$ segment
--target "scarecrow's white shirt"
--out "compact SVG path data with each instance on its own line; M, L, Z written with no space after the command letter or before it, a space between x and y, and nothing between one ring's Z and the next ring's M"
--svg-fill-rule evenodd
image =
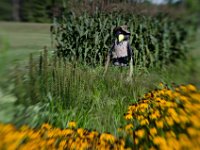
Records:
M128 41L123 41L118 43L117 40L115 41L114 50L112 52L112 57L115 58L120 58L128 56Z

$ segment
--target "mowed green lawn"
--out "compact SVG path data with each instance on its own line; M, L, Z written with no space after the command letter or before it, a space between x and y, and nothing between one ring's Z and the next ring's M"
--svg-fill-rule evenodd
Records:
M51 41L50 34L50 24L27 23L6 22L0 22L0 78L7 73L9 68L14 67L15 64L20 61L21 62L28 60L28 56L31 52L35 53L39 53L39 51L43 49L44 45L50 48Z
M10 49L20 50L25 49L30 51L34 51L35 50L40 49L45 45L49 46L50 44L50 24L46 24L30 23L23 23L5 22L0 22L0 37L8 41L10 45Z

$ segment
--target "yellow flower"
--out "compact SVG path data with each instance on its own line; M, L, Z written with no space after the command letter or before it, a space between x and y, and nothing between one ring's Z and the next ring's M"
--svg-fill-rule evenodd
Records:
M167 108L168 107L176 107L177 105L178 104L168 101L166 103Z
M181 102L182 101L184 103L188 102L188 98L185 96L181 95L179 98Z
M166 137L169 138L173 138L171 137L175 138L176 136L174 132L173 131L170 131L166 132Z
M188 121L188 120L187 116L183 115L180 115L179 118L180 122L183 123L187 123Z
M133 118L132 114L129 113L125 115L125 119L128 120L132 120Z
M197 135L198 131L197 133L197 130L191 127L190 127L186 129L188 130L187 131L190 136L194 136Z
M146 109L142 108L140 109L140 113L145 113L146 111Z
M177 116L177 115L176 111L172 108L170 108L169 107L168 112L171 116Z
M175 122L180 123L180 120L178 115L174 109L173 108L169 108L168 111L169 114Z
M189 148L193 146L190 144L192 144L190 140L187 136L186 134L179 134L179 142L180 142L182 147L184 147L184 149L188 149Z
M29 137L32 139L36 139L40 137L40 136L39 132L33 132Z
M194 85L190 84L185 87L190 91L195 92L193 91L197 91L196 87Z
M169 126L173 126L174 124L174 122L172 118L170 117L165 117L165 119L167 123Z
M140 138L144 137L145 133L145 130L143 129L141 129L137 131L136 130L135 135L138 136Z
M192 97L191 98L197 101L200 101L200 93L193 93L189 95Z
M163 145L166 145L166 141L163 137L157 136L158 137L154 137L153 142L155 145L161 145L159 146Z
M144 119L140 121L140 124L143 125L148 125L149 123L150 122L146 119Z
M185 93L187 93L187 88L184 86L180 86L179 89Z
M128 131L131 129L133 129L133 124L129 124L125 126L125 130Z
M160 117L160 113L157 109L154 113L149 116L151 118L149 119L155 120L153 119L158 119Z
M73 134L74 131L71 129L66 129L62 130L61 134L62 132L62 136L63 134L65 136Z
M91 139L92 140L100 134L96 131L92 131L87 137Z
M143 103L149 103L150 101L146 99L142 100Z
M177 116L172 116L173 120L177 123L180 123L181 122L179 117Z
M70 122L68 122L68 127L71 128L75 128L76 126L76 122L72 121Z
M150 131L150 133L153 137L156 133L157 135L157 131L156 128L151 128Z
M63 140L63 142L62 140L59 144L59 147L62 149L65 147L66 143L67 142Z
M80 128L76 130L78 131L77 132L79 135L80 136L82 137L84 135L85 131L84 129Z
M148 104L146 103L142 103L139 105L140 109L147 109L148 108Z
M134 140L136 145L139 143L139 139L138 138L134 138L136 139Z
M47 124L44 124L40 129L34 130L30 128L30 129L24 126L20 129L18 130L12 126L8 125L1 125L0 123L0 149L19 149L23 150L30 149L53 149L51 150L59 149L57 150L66 149L81 149L79 150L92 149L98 147L98 149L109 149L111 145L114 146L114 149L125 149L125 143L124 139L118 139L113 136L113 135L106 133L100 135L98 132L94 131L90 131L82 129L66 129L62 130L58 128L53 128Z
M165 96L166 95L170 97L172 97L173 93L171 90L166 90L165 92Z
M177 139L173 137L169 137L168 139L167 137L167 141L168 149L172 149L176 150L177 148L177 150L181 149L180 144L179 140L178 142Z
M174 98L178 98L182 95L178 92L174 92L173 94Z
M157 127L159 128L163 128L163 122L164 121L160 120L155 122Z
M161 81L159 84L159 88L164 88L164 85Z
M43 124L41 128L44 129L48 130L52 128L53 127L46 123L44 124Z
M191 116L190 115L190 120L195 127L200 128L200 124L199 117L195 114Z
M140 121L144 119L144 116L142 115L137 115L137 119Z
M53 145L55 141L55 139L51 138L53 139L49 139L47 142L47 145Z
M156 97L155 100L155 101L160 102L161 100L161 98L160 97Z
M150 117L151 120L157 119L157 118L156 114L151 114Z
M112 143L114 143L115 139L116 138L112 135L107 133L102 133L100 137L101 142L103 140L104 140L108 141Z
M134 111L136 107L134 106L136 105L130 105L132 106L128 106L128 110L130 111Z
M2 131L7 133L12 132L15 130L14 126L10 124L7 124L9 125L5 125L2 130Z

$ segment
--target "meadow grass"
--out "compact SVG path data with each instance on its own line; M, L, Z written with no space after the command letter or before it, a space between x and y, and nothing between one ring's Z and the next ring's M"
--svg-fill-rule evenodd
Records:
M170 85L173 83L178 84L182 84L193 83L199 86L199 73L198 69L199 61L199 46L197 41L194 45L195 49L193 52L193 58L186 62L182 61L176 63L176 65L170 65L163 68L141 68L135 67L134 72L134 76L132 82L128 83L121 78L126 75L128 69L125 69L121 72L119 68L110 67L107 76L104 78L102 77L103 67L93 68L86 68L78 66L75 77L82 82L73 82L73 80L66 84L71 94L66 94L64 98L56 97L52 96L52 93L48 93L38 102L34 104L29 104L24 106L22 102L16 106L13 103L13 108L9 109L18 113L9 118L17 125L28 124L33 127L37 127L44 122L48 122L58 127L66 127L67 122L73 120L77 122L79 126L91 129L95 129L101 132L107 131L116 135L118 127L124 124L123 112L124 114L129 104L136 102L138 98L148 91L157 87L160 82ZM0 74L1 80L5 78L3 77L10 72L8 68L14 67L21 62L20 69L22 69L28 65L29 54L34 52L34 59L38 60L40 52L39 50L43 49L44 45L47 45L49 51L50 49L50 43L49 24L43 24L11 23L1 22L0 25L0 35L1 43L3 40L3 45L1 49L0 62ZM66 77L72 78L69 73L71 69L66 70ZM29 89L23 90L19 87L19 91L23 95ZM71 103L66 106L68 107L63 107L63 100ZM7 81L7 85L12 84ZM3 81L2 85L6 83Z
M72 120L76 122L80 127L96 130L100 132L104 132L108 131L115 135L118 134L117 129L124 124L124 119L122 114L127 110L128 105L135 103L146 93L158 87L159 83L162 82L170 87L176 85L181 84L194 83L192 74L194 74L192 67L194 67L193 61L185 62L181 61L176 63L176 65L168 66L162 69L158 68L149 69L145 68L139 68L135 67L132 81L127 82L126 78L127 76L128 68L121 70L115 67L110 67L106 76L102 77L104 67L92 68L85 66L75 66L72 64L68 64L64 67L57 62L58 67L52 68L52 67L55 62L49 58L48 63L50 67L45 69L45 65L44 65L41 72L42 76L38 75L40 69L35 66L34 60L39 61L31 56L29 74L25 81L24 80L23 70L21 73L17 70L16 75L20 74L20 78L15 87L18 90L14 90L18 100L17 103L23 107L22 112L19 108L15 117L14 121L16 125L20 126L24 124L28 124L33 127L39 127L43 122L47 122L57 127L65 128L67 123Z

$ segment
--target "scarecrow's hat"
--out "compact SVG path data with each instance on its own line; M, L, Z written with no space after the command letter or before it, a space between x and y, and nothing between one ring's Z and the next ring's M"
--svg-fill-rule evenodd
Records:
M119 31L120 31L124 34L128 35L132 34L127 30L127 25L122 25L124 26L119 26L114 28L113 30L113 34L115 34Z

